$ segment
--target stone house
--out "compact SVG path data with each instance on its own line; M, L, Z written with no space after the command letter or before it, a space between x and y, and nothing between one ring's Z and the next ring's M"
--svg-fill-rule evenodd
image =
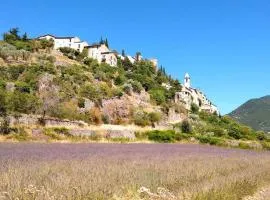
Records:
M87 47L88 45L88 43L84 41L81 41L80 38L76 37L58 37L53 35L48 34L41 36L36 39L45 39L50 40L51 38L54 42L54 49L58 49L62 47L68 47L80 51L78 52L82 52L86 45Z
M116 66L117 64L117 53L113 51L112 51L104 44L93 44L88 46L84 47L87 49L88 49L88 57L95 59L100 63L104 62L105 63L109 64L111 66Z

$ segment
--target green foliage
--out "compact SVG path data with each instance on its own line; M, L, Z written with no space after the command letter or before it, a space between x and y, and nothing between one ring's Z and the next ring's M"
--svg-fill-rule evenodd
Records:
M157 112L150 112L148 115L149 119L152 123L159 122L161 119L161 113Z
M176 133L175 136L175 140L178 141L185 140L189 140L192 136L193 138L193 135L184 133Z
M69 136L70 136L69 129L68 129L64 127L55 127L51 129L55 132L55 133L64 135Z
M144 127L145 126L146 126L150 125L150 122L148 114L146 112L139 110L140 111L136 111L133 116L133 120L136 125Z
M18 91L13 92L15 93L9 93L7 96L7 107L10 112L20 113L24 113L28 114L36 112L37 108L38 110L39 103L39 99L35 96L31 94L26 93L22 93Z
M258 131L257 133L256 131L256 136L258 140L262 141L267 139L267 138L266 134L262 131Z
M8 118L6 117L8 116L4 116L0 117L0 134L1 134L5 135L10 133L12 129L10 127L10 122Z
M191 106L191 111L193 114L197 114L199 111L199 107L194 103L192 103Z
M75 59L74 60L80 55L80 52L76 50L69 47L60 47L59 50L66 56L71 59Z
M152 140L158 142L167 143L171 143L175 141L175 132L173 130L169 130L165 131L153 130L155 131L151 131L147 132L148 138L150 140Z
M224 139L216 137L207 136L203 136L199 135L201 136L196 136L196 140L197 138L201 143L205 144L216 145L223 145L224 143Z
M15 86L16 90L22 93L30 93L31 92L31 88L29 84L24 82L18 81L15 83Z
M161 104L165 103L166 99L164 89L153 89L149 91L151 99L155 102L156 102L157 105L161 105Z
M192 127L189 121L188 120L184 120L181 125L181 129L183 133L191 133L192 131Z
M5 117L7 112L6 103L6 94L4 90L0 89L0 117Z
M242 149L251 149L250 145L244 142L239 142L238 147Z

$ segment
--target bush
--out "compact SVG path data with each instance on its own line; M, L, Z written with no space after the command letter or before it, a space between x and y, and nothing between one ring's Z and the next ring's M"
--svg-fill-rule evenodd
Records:
M151 122L153 127L154 127L154 123L159 122L161 119L161 114L158 112L152 112L148 114L148 117L150 121Z
M263 131L260 131L256 132L256 137L257 139L263 141L261 140L265 140L267 138L265 133Z
M165 93L163 89L153 89L149 91L151 99L155 102L156 102L157 105L160 105L166 102L166 100Z
M52 128L52 129L55 133L64 135L69 136L70 136L69 129L68 129L64 127L54 127L56 128Z
M0 119L0 134L1 134L5 135L10 133L12 129L10 127L10 122L8 118L6 117L4 117Z
M110 123L110 119L108 115L102 115L102 120L104 124L109 124Z
M182 133L176 133L175 135L175 139L176 141L187 140L191 138L192 137L194 137L190 134Z
M230 137L234 137L232 138L239 140L237 139L242 139L243 137L243 136L237 127L231 127L228 132L228 134Z
M218 137L222 137L226 135L226 133L224 129L220 127L214 127L210 129L207 130L214 133L214 136Z
M15 84L15 87L17 91L24 93L30 93L31 92L31 88L30 85L24 82L17 81Z
M89 113L90 117L90 122L94 123L94 124L98 125L102 124L102 117L100 109L96 107L95 107L91 109Z
M224 140L221 139L221 138L206 136L197 136L196 139L197 139L201 142L199 143L214 145L220 145L224 144Z
M149 117L147 113L143 111L139 110L135 112L133 116L133 118L135 125L141 126L144 127L150 125L151 123L149 119Z
M181 129L183 133L191 133L192 131L192 127L189 121L188 120L184 120L181 125Z
M244 149L250 149L251 147L250 148L249 144L242 142L241 141L238 145L239 148Z
M263 148L267 150L270 150L270 142L263 141L262 143L261 143Z
M151 140L158 142L167 143L171 143L175 141L175 132L173 130L169 130L165 131L153 130L155 131L150 131L146 134L148 134L148 139Z
M191 106L191 111L193 114L197 114L199 112L199 108L196 104L192 103Z
M85 99L83 98L78 98L78 107L80 108L84 108L85 104Z

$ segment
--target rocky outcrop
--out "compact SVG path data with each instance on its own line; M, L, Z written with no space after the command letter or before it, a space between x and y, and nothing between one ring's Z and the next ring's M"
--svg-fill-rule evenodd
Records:
M102 106L101 110L104 115L108 116L112 123L113 122L117 121L119 119L125 121L129 120L130 112L132 108L140 107L144 108L148 108L152 107L150 103L150 97L148 93L144 91L143 90L140 94L136 93L132 93L131 95L124 94L121 98L116 98L105 100L102 101Z

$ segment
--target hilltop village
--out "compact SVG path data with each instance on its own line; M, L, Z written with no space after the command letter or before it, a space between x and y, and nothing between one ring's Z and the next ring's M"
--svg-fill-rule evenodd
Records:
M66 47L71 48L80 52L81 52L85 49L89 50L88 51L88 57L91 58L95 59L100 63L104 62L105 63L109 64L111 66L116 66L117 64L117 58L119 58L124 61L125 57L129 59L129 60L133 65L136 61L140 61L142 60L142 56L139 52L135 57L128 55L120 54L115 50L111 50L108 48L108 44L106 44L106 42L101 40L99 43L94 43L90 45L85 41L81 41L79 37L69 37L71 36L63 37L59 37L48 34L44 35L37 38L40 39L53 40L54 42L54 49L56 50L60 48ZM151 61L156 68L158 64L156 59L149 59L149 61Z
M63 37L59 37L49 34L45 34L47 35L40 36L36 39L43 40L41 39L52 40L54 43L54 49L57 50L60 48L71 48L80 52L87 48L87 54L89 58L95 59L100 63L106 63L113 67L117 66L117 59L121 59L123 61L126 57L133 65L137 61L143 60L142 54L138 53L134 56L120 54L115 50L111 50L108 48L108 44L104 41L97 43L90 44L85 41L81 41L79 37L73 37L69 36ZM197 89L191 87L191 81L190 77L188 73L186 73L184 79L184 84L182 84L182 90L175 93L175 103L183 104L184 107L190 111L192 104L195 104L202 111L219 114L218 108L208 99L204 93ZM158 60L153 58L148 59L153 65L156 69L158 66ZM167 89L170 89L171 86L165 83L161 85Z

